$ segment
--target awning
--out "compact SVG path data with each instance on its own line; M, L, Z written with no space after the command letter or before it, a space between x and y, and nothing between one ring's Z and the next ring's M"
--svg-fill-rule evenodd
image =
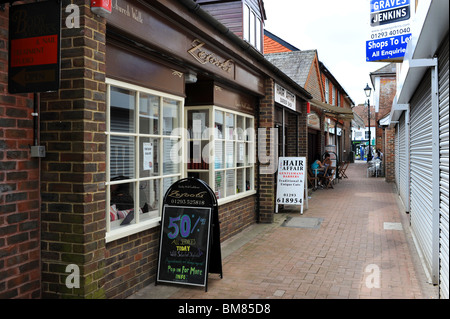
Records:
M340 119L352 119L354 118L353 111L352 109L347 109L335 106L330 105L314 99L313 98L310 102L312 105L317 107L323 110L324 112L336 117Z

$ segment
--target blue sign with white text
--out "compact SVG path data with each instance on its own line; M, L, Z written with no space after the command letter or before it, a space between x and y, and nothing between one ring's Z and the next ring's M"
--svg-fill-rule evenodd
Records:
M367 41L366 44L366 60L367 62L383 60L399 58L404 57L406 50L407 45L411 37L411 33L407 34L385 38Z
M406 6L410 5L410 0L371 0L370 4L371 6L371 13L380 12L380 11L389 10Z

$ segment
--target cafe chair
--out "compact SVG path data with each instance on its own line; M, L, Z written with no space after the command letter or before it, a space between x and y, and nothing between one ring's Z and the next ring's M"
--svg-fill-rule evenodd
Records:
M329 167L330 173L329 175L325 175L324 178L324 185L326 189L330 188L334 189L333 184L334 180L335 182L336 172L336 167Z

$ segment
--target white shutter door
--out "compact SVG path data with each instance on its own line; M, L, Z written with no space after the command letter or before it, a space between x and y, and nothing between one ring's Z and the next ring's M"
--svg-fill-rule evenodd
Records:
M400 149L399 142L400 144L399 133L400 125L397 125L396 127L395 140L395 178L398 194L400 191L400 160L399 147Z
M432 160L432 121L431 98L431 72L428 70L426 75L419 86L411 101L410 140L410 158L411 180L410 212L411 216L411 226L416 237L429 269L431 269L432 261Z
M407 147L406 130L405 113L404 111L399 120L399 181L398 185L399 189L400 197L405 207L408 207L408 193L409 191L407 187L408 173L407 169L408 165L407 160Z
M440 257L440 292L441 298L449 299L449 164L449 78L449 44L447 40L439 56L439 90L440 112Z

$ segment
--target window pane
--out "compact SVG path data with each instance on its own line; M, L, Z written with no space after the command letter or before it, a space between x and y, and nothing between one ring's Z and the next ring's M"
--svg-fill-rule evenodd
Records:
M168 178L164 178L163 181L163 197L164 197L166 193L170 186L171 186L180 178L176 177L170 177Z
M254 169L252 168L247 168L246 170L246 174L245 178L246 180L245 182L246 186L246 190L248 191L254 189L254 173L253 175Z
M139 166L140 178L144 177L159 176L159 138L148 138L140 137L140 161Z
M214 188L217 199L224 197L224 172L222 171L219 171L215 172L215 186Z
M209 110L196 110L194 111L188 111L188 134L189 132L188 139L209 139L208 133L209 123Z
M135 223L134 208L134 183L121 183L110 185L111 198L110 205L110 222L111 228L117 228L121 226L124 226ZM111 181L119 181L123 178L119 177Z
M216 169L220 169L224 168L224 142L222 141L215 141L215 155L214 168Z
M148 219L156 218L160 216L159 212L160 192L160 182L159 178L154 180L140 181L140 201L139 206L141 210L141 214L140 221Z
M111 179L119 176L123 176L127 179L136 177L134 175L135 160L134 162L135 152L134 137L120 136L116 136L112 135L110 138L110 173Z
M179 123L180 125L179 118L180 120L179 110L180 112L179 102L171 99L165 98L163 100L163 134L166 135L171 135L173 130L179 128Z
M180 163L182 162L181 145L181 140L176 139L163 138L163 175L176 174L180 174Z
M244 177L245 173L244 169L239 169L237 170L236 187L236 193L240 193L245 191L245 181Z
M239 142L235 145L237 145L237 156L236 160L238 168L239 167L244 166L246 163L246 159L247 157L245 151L246 153L246 149L247 143L241 142Z
M134 133L135 131L134 115L135 109L135 92L120 88L115 87L111 87L110 106L110 113L111 121L110 126L111 132L115 132Z
M243 9L243 39L249 41L250 39L250 11L248 6L244 4Z
M256 37L255 22L256 18L254 12L250 12L250 39L249 41L254 47L256 42Z
M262 31L261 33L262 27L261 20L258 18L256 18L256 48L260 51L262 51Z
M149 95L144 93L140 93L139 105L140 119L140 133L145 134L159 134L159 125L160 103L160 97Z
M226 142L226 152L225 150L226 158L226 167L229 168L234 167L235 154L234 149L234 142Z
M227 171L226 172L226 195L229 196L234 195L236 190L235 183L235 171L233 170L229 170Z
M215 111L215 125L214 129L215 133L215 138L218 139L224 139L224 117L223 112L219 111Z
M227 113L225 114L226 126L225 135L227 140L232 140L234 139L234 135L235 123L234 115L229 113Z

